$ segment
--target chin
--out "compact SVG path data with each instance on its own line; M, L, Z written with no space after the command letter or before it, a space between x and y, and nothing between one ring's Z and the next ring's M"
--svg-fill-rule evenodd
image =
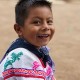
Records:
M47 40L46 42L42 42L41 44L41 42L36 44L35 46L37 47L46 46L49 42Z
M45 46L49 43L43 43L45 44L41 44L41 46Z

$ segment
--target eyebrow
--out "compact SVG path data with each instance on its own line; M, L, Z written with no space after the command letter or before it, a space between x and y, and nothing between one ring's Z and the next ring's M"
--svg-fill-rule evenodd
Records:
M31 19L41 19L43 18L38 17L34 17ZM53 21L53 17L49 17L49 18L46 19L52 19Z

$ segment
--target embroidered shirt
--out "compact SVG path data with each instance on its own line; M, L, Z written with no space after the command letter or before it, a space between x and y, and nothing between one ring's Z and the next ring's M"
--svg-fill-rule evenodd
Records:
M3 60L1 61L0 66L1 70L0 68L0 80L55 80L54 77L54 73L53 69L54 70L46 60L45 62L45 66L43 60L37 56L35 53L37 52L33 51L32 51L26 48L22 47L18 47L14 48L10 47L7 52L8 52L8 55L6 52L6 54ZM12 46L14 44L13 42Z

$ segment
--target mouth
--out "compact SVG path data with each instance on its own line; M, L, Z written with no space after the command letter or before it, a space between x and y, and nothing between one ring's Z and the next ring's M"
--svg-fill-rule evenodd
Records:
M41 35L37 35L37 37L43 39L43 38L47 38L51 35L47 34L39 34Z

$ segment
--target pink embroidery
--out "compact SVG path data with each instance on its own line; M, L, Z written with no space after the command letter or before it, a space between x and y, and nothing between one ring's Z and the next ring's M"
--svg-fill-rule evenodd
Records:
M35 69L39 67L41 65L36 61L34 61L33 64L33 69Z
M47 76L49 76L52 72L52 71L51 67L48 67L47 72Z
M52 80L56 80L54 76L52 76Z

